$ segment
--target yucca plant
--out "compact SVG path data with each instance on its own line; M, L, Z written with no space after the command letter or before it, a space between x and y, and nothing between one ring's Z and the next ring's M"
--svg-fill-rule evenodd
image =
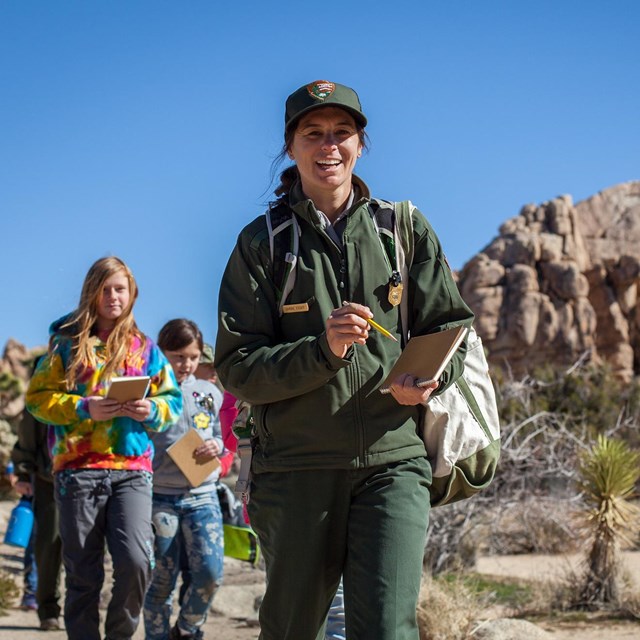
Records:
M580 606L591 608L619 603L621 592L620 550L623 545L632 543L640 521L640 510L629 501L634 495L635 485L640 475L640 453L631 450L625 442L608 438L601 434L592 448L580 457L578 472L578 485L584 497L586 508L580 515L582 531L589 546L583 583L580 593Z

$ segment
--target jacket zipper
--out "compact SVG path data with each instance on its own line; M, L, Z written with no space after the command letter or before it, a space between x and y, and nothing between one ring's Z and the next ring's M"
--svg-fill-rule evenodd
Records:
M358 353L356 346L354 345L353 361L349 369L349 383L351 396L354 400L354 407L353 426L356 436L356 449L357 467L362 468L366 466L366 449L365 444L366 440L365 425L363 418L361 401L357 389L360 376L360 371ZM347 292L346 282L348 274L346 255L346 251L341 251L340 272L340 281L339 283L341 300L349 299ZM342 235L343 243L347 243L349 237L348 232L352 219L350 219L347 223Z
M365 459L366 455L365 448L365 428L363 419L359 394L356 393L356 388L359 377L359 366L357 349L354 348L354 356L352 365L349 369L349 383L351 391L351 396L354 400L354 428L356 435L356 443L357 467L361 468L365 467Z
M356 389L356 383L359 376L359 367L356 347L354 347L354 357L352 366L348 368L348 377L351 397L356 398L356 404L354 412L354 428L356 435L356 456L358 460L357 466L361 468L365 466L365 431L360 402L357 398ZM347 297L347 279L348 271L345 251L340 247L326 231L322 228L321 232L339 255L340 261L338 283L339 295L337 303L339 306ZM348 223L342 234L344 243L347 229Z

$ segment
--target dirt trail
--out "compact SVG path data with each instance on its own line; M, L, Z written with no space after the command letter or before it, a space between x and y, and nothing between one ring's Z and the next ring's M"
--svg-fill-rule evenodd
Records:
M258 636L254 606L255 598L264 592L264 572L243 562L225 559L225 580L215 599L213 609L204 627L204 636L210 640L256 640ZM574 556L563 558L556 556L521 555L480 558L477 569L483 573L500 576L509 576L531 579L549 579L568 566L577 566L578 558ZM589 623L568 624L536 622L551 633L554 640L640 640L640 623L613 624L608 621L596 620ZM39 630L37 613L30 611L23 611L15 607L8 610L7 615L0 617L0 640L37 640L42 637L51 640L66 640L65 630L44 633ZM0 569L14 574L21 585L22 550L0 543ZM640 586L640 553L627 553L625 557L625 566L633 580ZM10 501L0 501L0 540L4 540L4 533L9 513L15 503ZM139 626L133 640L144 640L144 630ZM104 593L107 601L110 585L109 576L107 572Z
M205 638L220 640L255 640L259 634L254 607L255 598L264 592L264 572L259 569L254 569L248 563L225 558L225 582L216 595L213 608L204 627ZM17 606L8 610L6 615L0 617L0 640L65 640L67 636L64 630L44 632L39 630L39 621L36 611L22 611ZM22 549L5 545L0 543L0 569L8 572L16 577L18 584L22 587ZM11 509L16 503L10 501L0 501L0 541L4 541L4 533ZM103 601L108 601L110 586L110 572L108 564L103 593ZM144 632L141 624L134 636L134 640L144 640Z

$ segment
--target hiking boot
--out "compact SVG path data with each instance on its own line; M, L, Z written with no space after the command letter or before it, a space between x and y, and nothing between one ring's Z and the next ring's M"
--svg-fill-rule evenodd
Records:
M49 631L60 630L60 623L58 618L46 618L40 621L40 630Z
M203 630L199 630L192 634L183 635L179 629L177 621L173 628L171 628L168 640L204 640Z

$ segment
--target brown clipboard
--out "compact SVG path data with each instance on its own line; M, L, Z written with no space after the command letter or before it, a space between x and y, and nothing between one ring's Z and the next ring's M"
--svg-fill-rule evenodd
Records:
M116 400L121 403L142 399L147 395L150 384L150 376L124 376L122 377L114 377L111 381L106 397L108 399Z
M467 326L458 326L444 331L410 338L406 346L379 389L381 393L388 393L390 384L401 374L411 374L418 382L438 380L440 376L462 342L467 331Z
M197 487L214 471L221 465L217 457L202 462L198 461L194 455L194 451L205 442L195 429L190 428L180 439L167 448L167 453L185 476L193 488Z

